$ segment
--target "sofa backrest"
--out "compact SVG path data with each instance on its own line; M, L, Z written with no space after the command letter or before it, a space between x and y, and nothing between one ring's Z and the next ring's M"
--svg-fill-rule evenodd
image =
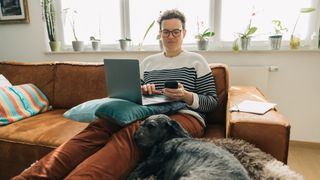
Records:
M34 83L48 98L50 103L55 109L60 108L70 108L89 100L106 97L107 95L103 63L91 63L69 62L34 63L12 62L0 62L0 74L3 74L11 83L15 85L27 83ZM218 104L216 109L208 115L207 120L208 123L224 123L226 118L226 109L229 85L229 71L227 66L223 64L214 63L210 65L216 84L218 99Z
M32 83L36 85L47 97L49 101L49 102L53 102L54 98L53 92L54 88L54 75L55 67L54 63L47 62L45 63L31 63L15 62L9 61L7 62L0 62L0 74L2 74L14 85L16 85L28 83Z
M106 97L107 94L104 71L104 65L101 63L78 63L56 63L55 85L54 88L54 100L52 104L54 108L70 108L86 101L94 99Z

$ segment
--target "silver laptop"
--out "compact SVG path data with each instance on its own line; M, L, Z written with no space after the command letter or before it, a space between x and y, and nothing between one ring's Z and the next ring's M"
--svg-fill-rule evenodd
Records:
M135 59L104 59L104 64L106 81L107 85L107 92L110 98L117 98L126 100L142 105L147 105L163 103L172 101L172 100L162 95L158 95L146 96L142 95L141 91L140 78L139 61Z

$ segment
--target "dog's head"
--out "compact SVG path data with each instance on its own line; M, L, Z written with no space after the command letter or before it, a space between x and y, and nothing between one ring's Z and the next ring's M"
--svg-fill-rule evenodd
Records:
M171 120L168 116L164 115L153 115L155 116L151 116L144 121L140 126L136 132L134 136L134 138L137 144L141 147L145 148L149 148L155 145L173 138L184 137L188 137L189 139L190 135L182 128L180 124L175 121Z

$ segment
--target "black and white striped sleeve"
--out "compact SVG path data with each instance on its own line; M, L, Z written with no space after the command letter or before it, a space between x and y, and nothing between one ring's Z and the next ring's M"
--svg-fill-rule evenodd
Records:
M193 98L194 102L191 106L191 108L192 108L199 112L209 112L214 110L217 105L217 96L215 84L211 71L210 72L196 79L196 93L193 94Z

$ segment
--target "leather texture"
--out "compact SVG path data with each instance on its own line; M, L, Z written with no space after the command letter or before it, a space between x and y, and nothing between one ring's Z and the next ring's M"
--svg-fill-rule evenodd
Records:
M88 124L72 121L61 116L67 109L89 100L108 96L107 95L103 63L54 62L37 63L7 62L0 62L0 73L4 75L13 85L18 85L24 83L34 83L48 98L54 110L9 125L0 127L0 179L8 179L19 173L31 164L45 155L51 150L60 145L87 127ZM227 65L215 63L210 65L216 84L218 99L218 105L216 109L208 115L206 120L207 124L204 137L207 138L219 138L228 136L234 138L240 138L253 143L269 154L286 163L287 157L289 136L290 132L290 126L287 120L277 111L271 111L264 115L260 116L245 113L230 113L228 110L232 105L246 99L255 99L266 101L266 99L255 87L232 87L230 91L229 78L229 71Z

